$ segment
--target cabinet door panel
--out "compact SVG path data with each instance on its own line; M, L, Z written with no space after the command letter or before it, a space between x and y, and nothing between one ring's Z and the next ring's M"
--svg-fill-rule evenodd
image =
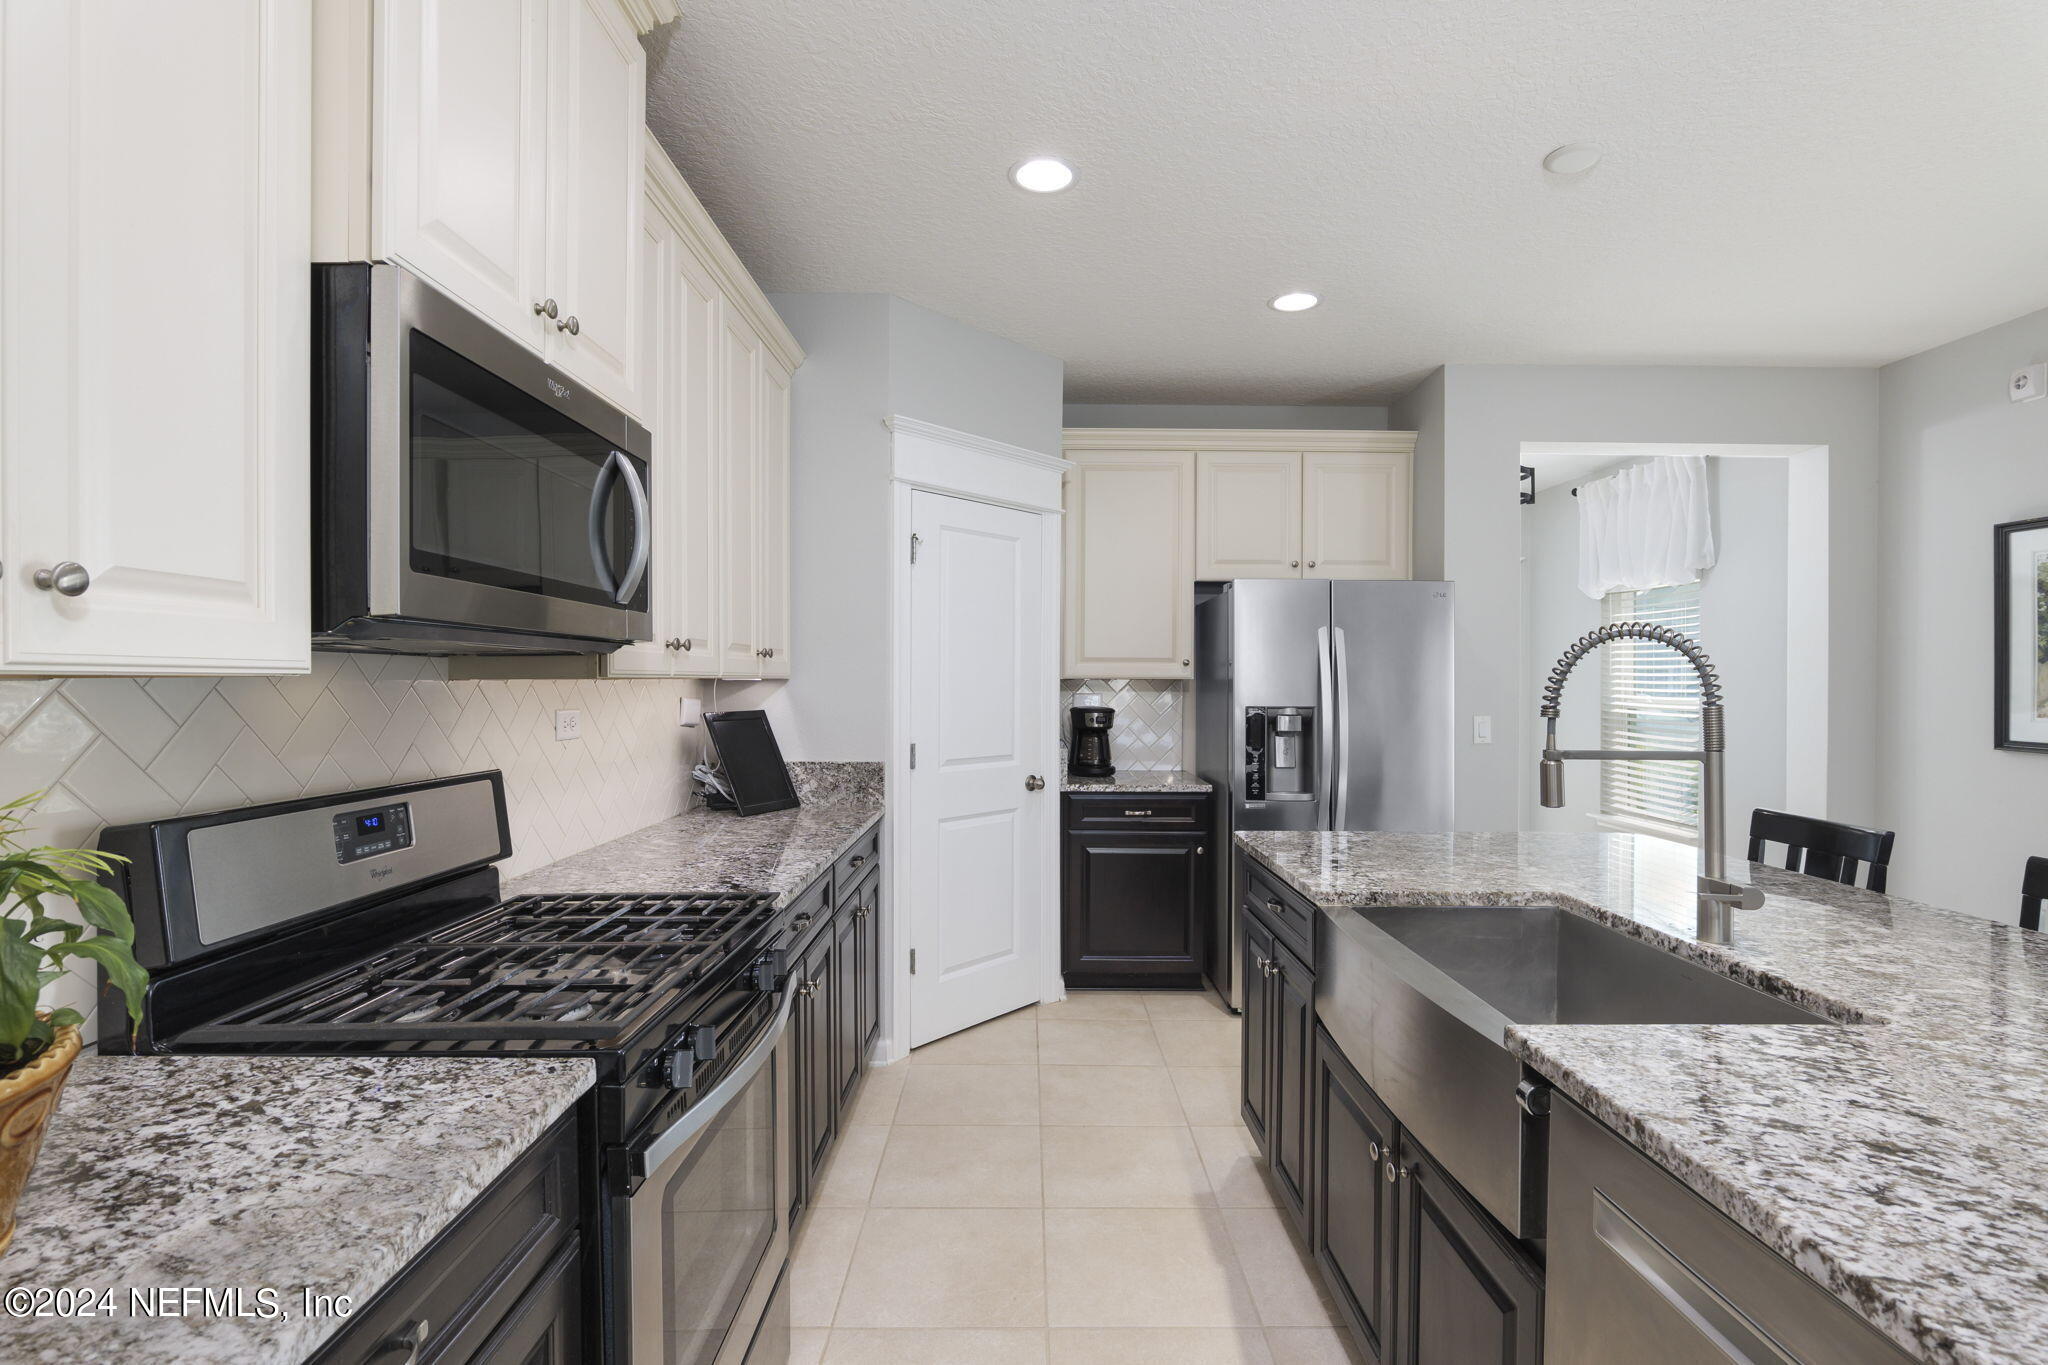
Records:
M1197 458L1197 579L1222 580L1241 578L1296 578L1302 576L1301 560L1302 456L1295 453L1201 451Z
M861 920L858 944L860 959L858 982L861 995L858 1013L859 1025L859 1058L864 1068L878 1036L880 1015L879 1000L882 976L880 953L880 913L881 875L878 866L867 878L857 896L857 908Z
M1488 1225L1486 1218L1453 1184L1447 1175L1402 1135L1395 1357L1405 1365L1534 1365L1540 1355L1542 1335L1542 1281L1526 1258Z
M548 0L389 0L375 7L377 128L374 256L402 261L538 351L546 334L532 304L546 296L547 112ZM611 249L631 251L629 237Z
M1317 1028L1314 1056L1312 1218L1312 1251L1323 1278L1355 1336L1375 1360L1384 1353L1392 1300L1394 1239L1397 1226L1397 1183L1385 1178L1396 1162L1394 1119L1322 1030Z
M634 356L639 301L633 244L639 239L642 187L645 58L616 0L553 0L550 50L548 232L551 262L547 277L565 316L546 326L550 360L629 412L639 412Z
M678 509L676 521L680 544L671 547L669 598L674 637L680 640L674 672L681 676L716 676L719 665L717 650L720 576L723 562L717 497L719 449L718 406L720 391L719 357L721 297L711 274L689 250L682 249L676 259L676 356L671 369L674 411L669 501Z
M1284 944L1276 944L1272 956L1280 968L1273 978L1272 1100L1269 1117L1270 1163L1281 1198L1305 1237L1308 1232L1308 1199L1312 1188L1310 1164L1310 1070L1314 1021L1312 975Z
M1270 1124L1272 1097L1273 980L1265 970L1276 954L1272 934L1247 913L1242 916L1243 941L1240 979L1244 982L1243 997L1242 1110L1244 1122L1263 1152L1271 1157Z
M765 650L760 673L767 678L788 678L791 669L790 650L790 374L762 347L760 384L761 410L758 443L760 502L759 560L760 646Z
M722 305L720 312L718 505L720 521L721 600L717 654L720 676L744 678L762 677L758 564L761 523L761 463L758 457L760 358L761 342L737 309Z
M832 1052L836 1108L849 1098L860 1077L860 973L861 969L860 934L862 919L855 912L857 907L851 903L840 906L830 931L834 938L833 1041Z
M815 1178L837 1133L839 1089L836 1061L836 991L835 932L829 925L821 932L804 961L804 995L799 1042L803 1094L799 1122L805 1138L804 1168Z
M307 7L293 0L209 6L74 4L58 0L10 0L0 11L0 396L0 555L0 666L21 671L176 673L303 672L309 666L308 501L310 32ZM69 561L85 567L90 586L75 598L35 587L33 573Z
M1062 969L1072 984L1114 984L1109 978L1181 978L1193 984L1201 967L1200 909L1206 884L1206 847L1195 837L1073 832L1065 837L1063 904Z
M1402 579L1411 577L1410 533L1411 509L1410 476L1411 455L1403 454L1358 453L1311 453L1303 457L1302 504L1304 575L1311 577L1342 579Z
M1077 451L1065 481L1066 545L1065 677L1183 678L1192 676L1195 454L1185 451L1094 453Z

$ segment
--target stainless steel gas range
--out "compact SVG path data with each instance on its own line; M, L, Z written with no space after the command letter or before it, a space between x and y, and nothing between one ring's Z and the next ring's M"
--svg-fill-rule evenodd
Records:
M190 1052L445 1051L589 1056L599 1081L582 1124L585 1203L601 1212L586 1234L588 1357L635 1365L721 1365L785 1360L794 1056L787 1032L796 986L783 962L795 930L768 896L728 893L501 897L496 864L511 854L501 774L489 772L108 829L101 847L129 858L123 889L136 916L138 955L153 972L140 1025L130 1039L125 1012L101 1010L103 1051Z

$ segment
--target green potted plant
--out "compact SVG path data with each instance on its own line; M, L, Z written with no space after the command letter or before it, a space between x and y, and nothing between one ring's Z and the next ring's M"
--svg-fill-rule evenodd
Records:
M123 900L99 880L122 859L90 850L25 846L22 835L39 792L0 806L0 1255L4 1253L14 1234L16 1207L69 1070L81 1049L81 1014L69 1008L38 1010L42 989L69 972L78 958L98 963L125 997L131 1021L138 1020L147 974L133 958L133 923Z

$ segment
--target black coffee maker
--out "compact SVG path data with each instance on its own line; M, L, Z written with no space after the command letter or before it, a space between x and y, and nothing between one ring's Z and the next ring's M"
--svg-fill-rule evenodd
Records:
M1114 717L1114 709L1106 706L1075 706L1070 709L1071 731L1069 750L1069 773L1076 777L1099 778L1113 777L1116 771L1110 757L1110 734Z

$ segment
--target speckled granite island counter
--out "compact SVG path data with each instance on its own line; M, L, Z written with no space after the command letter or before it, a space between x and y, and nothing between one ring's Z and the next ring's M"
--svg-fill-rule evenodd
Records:
M1733 875L1766 891L1762 908L1736 912L1731 948L1694 941L1693 849L1656 838L1592 834L1301 833L1240 834L1238 843L1334 920L1352 906L1547 905L1582 914L1832 1017L1864 1021L1837 1027L1724 1026L1512 1026L1506 1043L1524 1062L1922 1361L1981 1365L2048 1361L2048 1166L2038 1148L2048 1125L2048 935L1749 863Z
M11 1362L295 1362L313 1353L347 1319L296 1313L301 1289L348 1296L360 1309L527 1150L594 1082L594 1067L583 1059L376 1057L86 1057L78 1061L19 1209L17 1235L0 1265L0 1288L113 1289L113 1316L65 1318L0 1316L0 1357ZM129 1290L186 1286L279 1291L284 1316L129 1316Z
M1069 793L1100 793L1113 794L1168 793L1202 794L1214 789L1210 782L1184 770L1151 771L1121 770L1111 777L1103 778L1079 776L1069 773L1062 776L1061 791Z
M705 809L691 810L508 881L506 894L609 892L740 891L772 893L784 905L833 864L883 813L882 765L867 763L791 763L790 768L802 805L797 808L747 817Z

